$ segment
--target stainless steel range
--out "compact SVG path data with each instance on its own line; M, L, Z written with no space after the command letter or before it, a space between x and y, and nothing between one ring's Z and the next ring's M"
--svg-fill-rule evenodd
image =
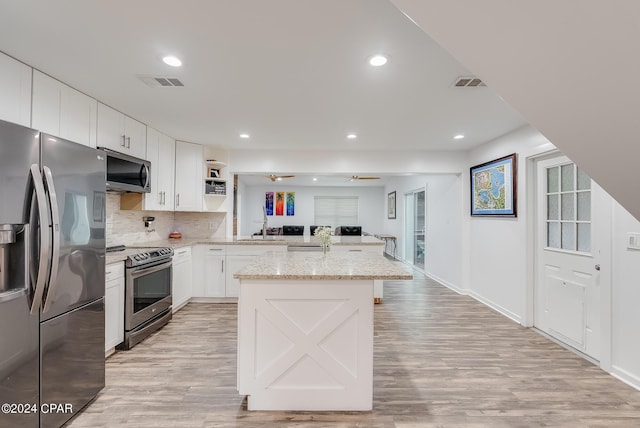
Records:
M124 342L116 348L121 349L130 349L148 336L168 323L172 316L172 262L173 250L167 247L163 248L128 248L121 247L111 247L106 251L125 251L125 323Z

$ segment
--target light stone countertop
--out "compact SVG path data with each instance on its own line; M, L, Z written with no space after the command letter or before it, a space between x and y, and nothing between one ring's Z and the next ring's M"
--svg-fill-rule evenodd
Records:
M244 280L276 279L295 280L402 280L409 280L413 278L408 267L400 262L393 262L381 255L367 252L333 252L329 250L326 255L321 252L268 252L234 274L234 278Z
M261 237L242 236L231 238L192 238L170 239L141 243L134 246L128 246L128 248L135 248L170 247L174 249L181 248L187 246L202 244L211 245L286 245L319 246L320 244L316 237L304 236L279 236L267 236L265 240ZM385 242L373 236L332 236L332 241L331 245L384 245Z
M142 242L136 245L131 245L127 246L127 250L106 254L106 264L110 264L123 261L125 260L127 255L141 251L142 248L150 248L169 247L175 250L181 248L199 244L212 245L276 245L317 246L321 245L316 237L304 236L267 236L266 240L261 237L254 238L241 236L234 238L191 238L169 239L147 242ZM372 236L332 236L332 245L340 246L343 245L384 245L385 242ZM135 248L139 251L129 251Z

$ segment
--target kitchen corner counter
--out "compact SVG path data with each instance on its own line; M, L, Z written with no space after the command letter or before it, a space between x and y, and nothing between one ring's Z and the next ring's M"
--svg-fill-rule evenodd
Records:
M402 263L390 261L379 254L364 252L334 252L328 251L326 255L321 252L269 252L234 274L234 278L243 280L278 279L287 280L409 280L414 277Z

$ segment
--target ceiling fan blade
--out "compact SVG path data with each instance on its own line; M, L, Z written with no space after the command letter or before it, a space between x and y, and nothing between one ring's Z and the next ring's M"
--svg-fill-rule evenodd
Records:
M380 179L380 177L363 177L355 175L349 178L349 181L366 180L373 180Z

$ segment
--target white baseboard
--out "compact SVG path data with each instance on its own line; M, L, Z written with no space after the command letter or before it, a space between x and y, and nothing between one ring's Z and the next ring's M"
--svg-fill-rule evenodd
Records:
M194 303L237 303L238 299L237 298L229 297L192 297L189 301L189 302Z
M483 297L471 290L461 288L429 272L423 271L425 275L455 292L462 295L467 295L505 316L517 323L522 325L522 321L520 316Z
M637 376L617 366L613 365L610 374L623 382L637 390L640 390L640 377Z
M467 292L469 296L484 304L494 310L509 318L515 322L521 325L522 321L521 317L514 313L487 299L476 293L471 290Z
M426 271L423 271L424 274L435 281L444 286L459 294L463 295L467 295L467 294L466 290L460 288L454 284L447 281L439 277L438 276Z

